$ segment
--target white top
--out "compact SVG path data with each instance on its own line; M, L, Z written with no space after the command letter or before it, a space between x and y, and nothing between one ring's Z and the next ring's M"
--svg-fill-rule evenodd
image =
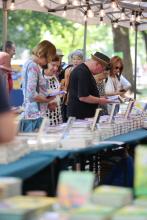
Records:
M49 110L48 108L47 112L47 115L49 119L49 124L50 126L54 126L62 123L62 119L61 106L61 102L60 95L57 95L55 99L54 98L53 103L55 100L57 104L57 108L56 106L55 110ZM48 89L48 94L58 92L60 91L60 84L56 76L54 75L50 76L44 76L46 80Z
M119 91L123 89L127 91L131 86L130 82L123 76L121 74L120 79L120 80L116 77L113 78L113 77L108 76L107 82L105 84L105 94L107 95L112 94ZM109 114L111 113L112 105L107 104L108 115ZM119 108L118 106L118 110L119 112Z
M131 88L131 84L122 74L120 77L121 86L122 84L123 88L123 89L127 90L126 91Z
M55 75L49 76L44 75L44 79L45 78L47 82L48 94L55 93L55 92L59 92L60 90L60 84L56 76ZM60 97L58 94L55 99L52 101L51 102L57 101L55 102L60 103Z
M108 94L113 93L117 91L119 91L123 89L125 89L127 91L131 86L130 82L123 76L121 74L120 79L120 81L117 77L111 78L113 77L108 76L107 82L105 84L105 93Z

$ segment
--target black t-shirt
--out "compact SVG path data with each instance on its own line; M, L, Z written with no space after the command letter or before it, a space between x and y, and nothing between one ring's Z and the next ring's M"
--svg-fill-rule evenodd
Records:
M0 113L3 113L9 111L9 107L7 94L6 89L6 79L4 74L0 72Z
M99 94L97 88L96 82L92 74L87 66L83 63L79 65L71 72L70 78L69 89L69 99L67 109L68 118L69 116L73 116L77 118L78 119L83 119L89 117L93 117L95 113L95 111L98 105L96 104L91 104L83 102L82 102L78 99L81 97L86 97L90 95L94 96L99 97Z

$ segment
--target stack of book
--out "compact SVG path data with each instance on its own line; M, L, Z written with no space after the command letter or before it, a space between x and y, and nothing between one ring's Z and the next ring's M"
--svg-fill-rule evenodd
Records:
M22 190L21 191L22 185L22 181L20 179L11 177L1 177L0 180L0 200L10 197L20 195Z
M142 196L138 197L138 198L134 200L133 204L139 206L143 207L147 207L147 196Z
M114 215L112 219L113 220L146 220L147 218L147 209L144 207L135 206L131 205L132 206L127 206L117 211Z
M14 197L3 200L0 204L0 220L34 220L39 219L39 216L43 215L41 214L48 210L52 210L52 207L56 201L57 200L49 198L43 197L39 197L21 196L16 196L18 197Z
M101 186L95 189L93 193L91 198L92 202L98 205L110 206L114 208L119 208L132 203L132 193L131 189L122 187L108 186L104 185L106 186Z
M77 208L82 206L87 203L88 200L91 194L92 189L94 180L94 175L90 172L83 172L75 171L77 172L71 171L62 171L59 177L57 193L59 204L60 202L61 207L68 209Z
M139 197L140 196L146 195L147 197L147 146L145 145L140 145L136 148L135 157L135 174L134 183L135 191L135 195Z
M86 206L76 209L70 213L70 215L69 220L111 220L112 214L114 210L113 208L109 207L100 206L88 205L84 205Z
M28 153L29 153L29 149L26 147L27 143L23 140L20 140L16 138L12 142L1 144L0 147L1 151L0 149L1 154L0 159L0 164L5 164L15 161Z

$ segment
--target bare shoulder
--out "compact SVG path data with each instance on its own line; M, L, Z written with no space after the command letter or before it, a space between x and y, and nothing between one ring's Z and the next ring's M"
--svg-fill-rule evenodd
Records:
M65 78L67 75L67 78L70 74L72 70L72 68L70 67L66 69L65 72Z

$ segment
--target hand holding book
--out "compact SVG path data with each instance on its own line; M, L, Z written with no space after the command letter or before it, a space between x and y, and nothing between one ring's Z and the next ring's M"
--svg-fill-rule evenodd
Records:
M59 95L63 95L66 94L66 91L62 90L58 91L57 91L50 93L49 93L47 97L51 97Z

